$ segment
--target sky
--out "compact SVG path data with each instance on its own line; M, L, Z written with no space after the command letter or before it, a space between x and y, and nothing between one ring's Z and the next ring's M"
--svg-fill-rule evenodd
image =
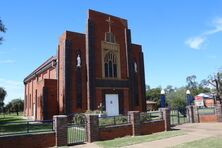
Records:
M164 88L168 85L176 87L184 86L186 83L186 77L192 75L196 75L199 81L218 71L222 66L220 59L220 55L222 55L222 0L161 0L120 0L104 1L98 0L83 0L79 1L69 0L1 0L0 13L0 17L7 29L6 34L0 33L4 38L3 42L0 46L0 87L4 87L8 94L5 100L5 104L12 99L24 97L24 88L23 79L42 63L50 57L55 55L60 35L66 30L84 33L86 28L87 10L92 9L127 19L132 36L132 42L141 44L144 52L145 74L146 84L152 88L160 86Z

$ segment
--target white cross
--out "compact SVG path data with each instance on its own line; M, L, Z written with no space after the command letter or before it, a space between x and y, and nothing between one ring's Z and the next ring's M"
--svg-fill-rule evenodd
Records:
M106 21L108 22L109 26L109 32L111 32L111 26L113 22L113 20L112 22L110 16Z

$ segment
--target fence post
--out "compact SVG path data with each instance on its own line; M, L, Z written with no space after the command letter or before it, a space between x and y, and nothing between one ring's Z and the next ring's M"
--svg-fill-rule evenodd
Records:
M199 123L199 116L198 107L197 106L193 106L193 113L194 119L194 123Z
M169 131L170 129L170 124L171 126L170 121L170 109L168 108L159 108L159 110L162 114L162 115L164 122L165 127L165 131Z
M218 122L222 122L222 104L216 104L215 108L216 106L216 113Z
M194 123L194 109L192 105L186 107L187 112L187 116L189 123Z
M86 124L86 136L87 142L91 142L89 143L99 140L99 122L98 115L94 115L88 114L86 116L87 123Z
M138 111L129 111L128 113L130 120L129 120L132 126L132 135L135 136L140 135L141 134L140 129L140 112Z
M57 115L53 116L54 123L53 126L55 127L53 127L55 131L55 146L67 146L67 140L68 142L67 137L67 116L65 115Z

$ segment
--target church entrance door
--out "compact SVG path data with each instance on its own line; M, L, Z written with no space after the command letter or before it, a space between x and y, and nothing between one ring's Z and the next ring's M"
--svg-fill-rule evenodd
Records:
M119 101L118 94L106 94L105 97L106 107L106 111L108 116L115 116L119 115Z

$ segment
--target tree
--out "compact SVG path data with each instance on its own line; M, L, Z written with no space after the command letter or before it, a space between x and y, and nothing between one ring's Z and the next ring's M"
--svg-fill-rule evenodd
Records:
M216 91L216 96L217 100L221 102L222 94L222 73L220 72L219 72L214 75L210 75L208 78L208 83L214 87Z
M186 96L185 91L186 93L186 89L185 87L181 87L181 88L176 89L173 91L172 91L166 95L166 98L168 103L170 107L170 108L174 109L178 109L179 112L180 110L181 114L185 115L186 113Z
M0 32L1 32L5 33L7 29L6 28L1 19L0 20ZM3 37L0 37L0 45L3 40Z
M6 108L7 112L10 112L8 113L12 112L16 112L18 116L19 114L19 112L23 111L24 105L24 101L20 99L14 99L8 103L5 108Z
M166 94L171 94L169 93L174 92L174 89L172 85L166 85L168 86L164 89Z
M170 93L166 95L166 97L167 101L171 108L182 108L186 106L186 88L184 87L180 87L182 88L178 88L173 91Z
M192 76L188 76L186 79L187 85L187 89L190 89L192 93L196 88L197 90L198 84L198 82L196 80L196 75L190 75ZM195 95L196 95L196 94L195 93Z
M12 111L12 103L10 101L5 107L5 112L9 113L9 115Z
M4 105L4 101L5 97L7 94L6 90L4 88L0 87L0 110L2 113Z
M191 91L191 95L194 96L195 96L201 93L209 93L211 91L207 84L208 83L207 80L202 80L199 84L196 80L197 77L194 75L190 75L192 76L189 76L186 78L187 84L186 88L190 90Z
M160 106L160 96L161 88L159 87L151 89L150 89L146 91L146 100L148 100L152 101L157 102L157 106Z

